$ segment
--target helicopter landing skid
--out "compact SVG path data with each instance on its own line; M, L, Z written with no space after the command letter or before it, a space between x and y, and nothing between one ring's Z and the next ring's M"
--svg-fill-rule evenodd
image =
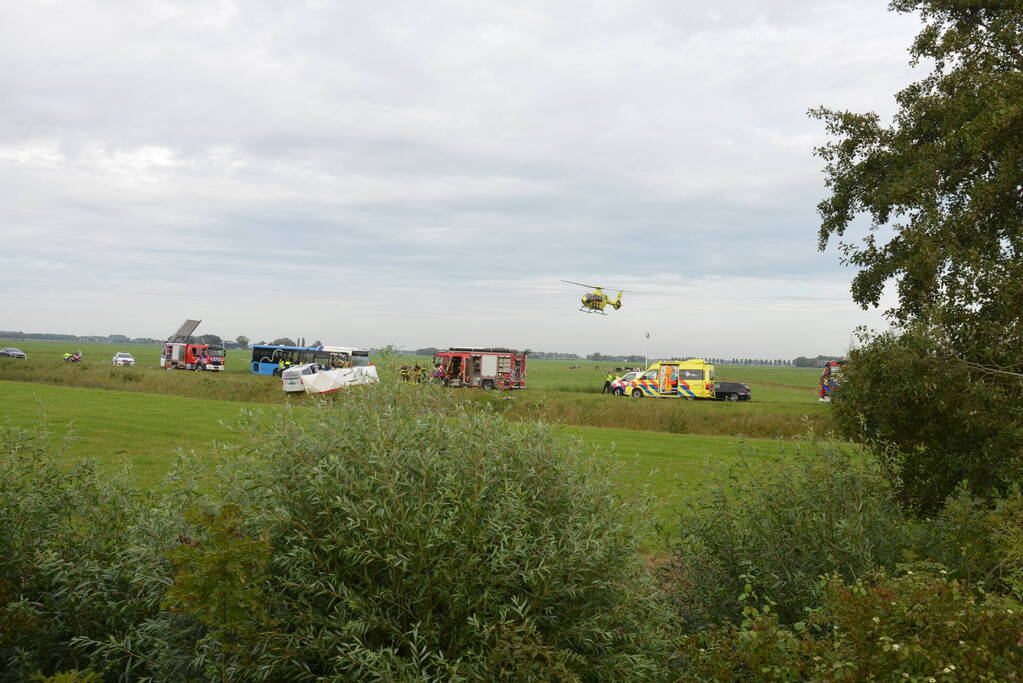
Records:
M579 309L580 312L595 314L603 315L607 315L607 313L599 310L593 309L584 306Z

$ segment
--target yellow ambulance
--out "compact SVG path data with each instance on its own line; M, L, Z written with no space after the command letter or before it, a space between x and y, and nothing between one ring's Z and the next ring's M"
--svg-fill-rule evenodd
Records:
M715 398L714 379L714 366L702 359L658 361L654 363L643 373L623 387L625 395L637 398L649 397L666 398L678 398L690 400Z

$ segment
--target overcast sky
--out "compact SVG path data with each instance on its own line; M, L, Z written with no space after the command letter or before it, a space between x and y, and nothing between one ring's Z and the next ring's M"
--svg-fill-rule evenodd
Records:
M574 1L172 2L6 1L0 15L0 330L166 337L187 317L203 319L199 332L264 339L301 336L331 344L365 346L503 345L553 351L788 358L845 351L856 325L883 325L879 313L859 310L849 299L850 269L841 266L836 248L818 253L816 204L825 196L820 162L811 149L825 140L823 126L805 115L815 105L892 115L895 91L921 76L907 67L907 50L919 21L887 12L885 0L668 0ZM627 289L622 309L603 317L578 312L582 290L560 279Z

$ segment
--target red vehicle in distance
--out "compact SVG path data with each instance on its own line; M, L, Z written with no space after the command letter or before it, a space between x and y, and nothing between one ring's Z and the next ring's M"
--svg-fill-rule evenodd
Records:
M222 347L214 345L193 343L192 334L201 321L197 320L186 320L176 333L169 338L165 345L162 353L160 367L166 369L177 369L207 371L223 371L226 353Z
M485 389L517 389L526 387L526 354L513 349L497 348L452 347L447 350L434 355L434 378L446 386L461 387L477 387Z

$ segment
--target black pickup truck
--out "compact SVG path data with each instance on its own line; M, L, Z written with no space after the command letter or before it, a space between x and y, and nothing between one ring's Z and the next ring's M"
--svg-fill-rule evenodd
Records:
M715 382L715 400L722 400L737 401L744 400L748 401L752 399L750 387L747 384L732 382Z

